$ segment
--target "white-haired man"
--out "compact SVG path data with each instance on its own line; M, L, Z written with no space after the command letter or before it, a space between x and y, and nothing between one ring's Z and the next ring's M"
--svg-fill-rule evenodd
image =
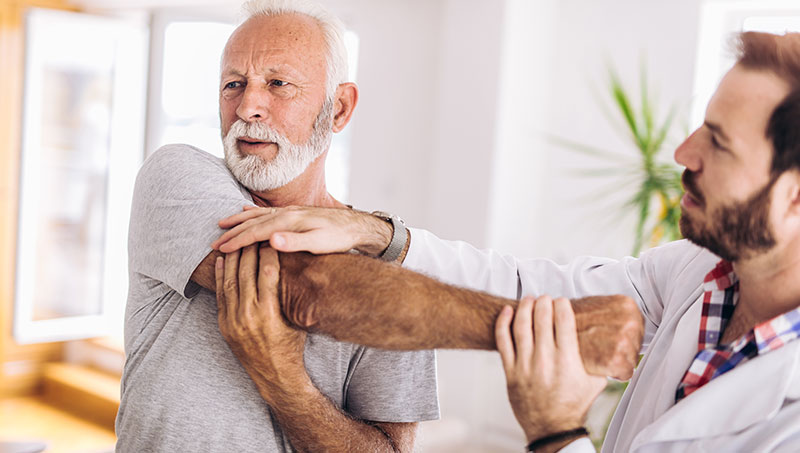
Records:
M357 86L346 82L346 58L339 20L308 2L253 0L245 5L249 18L233 32L224 51L221 70L220 113L225 153L225 162L187 145L170 145L159 150L144 164L137 179L129 235L130 286L125 325L126 363L122 383L122 400L117 420L118 452L236 451L412 451L417 422L438 417L434 352L390 352L375 350L288 328L280 316L267 319L248 317L234 306L216 306L214 291L214 265L217 254L208 245L220 234L217 219L239 212L245 205L346 207L326 192L324 164L332 133L342 130L349 121L357 101ZM371 219L391 237L392 230L386 220L376 217ZM255 256L252 247L241 254L243 263ZM361 251L375 255L383 251L366 246Z

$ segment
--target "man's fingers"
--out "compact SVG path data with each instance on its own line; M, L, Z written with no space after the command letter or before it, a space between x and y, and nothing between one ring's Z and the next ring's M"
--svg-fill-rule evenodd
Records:
M258 268L258 244L254 244L246 247L241 251L238 273L240 299L239 308L242 312L241 314L246 316L250 314L257 296L256 287Z
M557 348L575 356L579 356L579 352L575 318L570 301L565 298L558 298L553 302L553 306L555 326L555 339Z
M235 316L238 311L239 300L238 275L238 271L240 252L236 251L225 255L224 262L224 266L223 289L226 306L226 314L231 314Z
M220 256L215 259L215 281L219 323L223 324L227 318L227 306L225 300L224 289L224 258Z
M277 252L270 247L262 246L259 250L259 269L257 282L258 284L258 301L263 303L265 307L270 307L272 312L279 314L280 308L277 293L280 271L280 265Z
M218 222L219 228L230 228L241 223L245 222L245 221L274 211L270 208L262 208L255 206L244 206L244 210L241 212L230 216L223 219Z
M513 370L515 361L515 351L510 329L512 320L514 315L514 310L509 306L504 306L499 315L496 321L495 328L495 337L497 349L500 354L502 363L507 378Z
M342 249L338 246L342 238L332 236L323 230L312 230L304 232L276 232L269 237L270 246L282 252L291 252L306 251L315 254L342 252L347 251Z
M520 302L516 310L513 323L513 331L517 362L529 363L534 349L534 341L532 329L532 319L534 307L534 299L530 297L525 297Z
M549 354L542 359L549 360L553 357L552 352L555 346L553 322L553 307L552 298L548 296L543 296L536 299L533 317L534 340L537 346L537 352L541 351Z
M221 235L211 246L218 249L224 253L228 253L254 243L266 240L271 230L267 230L266 234L262 233L265 228L265 219L260 215L255 218L249 219L235 226Z

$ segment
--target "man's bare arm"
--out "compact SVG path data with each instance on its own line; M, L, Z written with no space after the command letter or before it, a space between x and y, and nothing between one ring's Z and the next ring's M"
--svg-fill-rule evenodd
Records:
M504 305L516 307L517 301L452 286L423 275L367 257L349 254L338 254L317 256L306 253L281 254L279 296L284 314L290 323L302 329L326 333L339 340L387 349L410 350L442 348L471 349L496 349L494 330L495 321ZM625 296L598 296L573 301L582 356L586 367L591 373L626 379L630 377L637 360L643 333L643 321L637 305Z

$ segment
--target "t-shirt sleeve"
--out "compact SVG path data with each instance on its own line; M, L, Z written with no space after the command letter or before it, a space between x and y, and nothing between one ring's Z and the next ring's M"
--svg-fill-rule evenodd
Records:
M187 298L193 297L201 288L189 279L196 268L211 251L210 244L223 233L216 223L221 219L241 211L244 205L253 205L252 200L236 181L219 158L188 145L168 145L161 148L148 158L140 170L135 185L130 222L128 243L130 270L164 283Z
M346 410L359 418L376 422L415 422L439 419L439 415L436 372L436 357L434 351L388 351L370 348L363 348L350 378L346 396Z

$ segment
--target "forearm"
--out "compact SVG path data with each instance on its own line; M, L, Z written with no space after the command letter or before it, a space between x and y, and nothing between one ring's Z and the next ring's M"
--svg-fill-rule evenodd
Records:
M504 305L516 306L516 301L455 287L393 265L351 254L318 256L302 253L280 255L281 269L280 298L283 311L289 322L299 327L328 334L339 340L388 349L411 350L444 348L494 349L494 321Z
M413 450L413 430L416 424L405 424L411 435L399 436L395 439L378 427L353 418L340 410L315 387L306 374L292 383L288 389L277 388L274 383L265 380L254 370L248 370L264 399L268 402L282 429L296 450L302 452L404 452Z
M423 275L369 258L352 254L316 256L298 253L280 255L280 274L279 297L284 315L290 323L299 328L326 333L340 340L386 349L410 350L433 349L496 349L494 324L503 306L517 307L517 301L452 286ZM596 296L572 301L581 352L586 369L595 374L628 380L636 364L643 333L642 318L637 306L631 299L621 296Z

